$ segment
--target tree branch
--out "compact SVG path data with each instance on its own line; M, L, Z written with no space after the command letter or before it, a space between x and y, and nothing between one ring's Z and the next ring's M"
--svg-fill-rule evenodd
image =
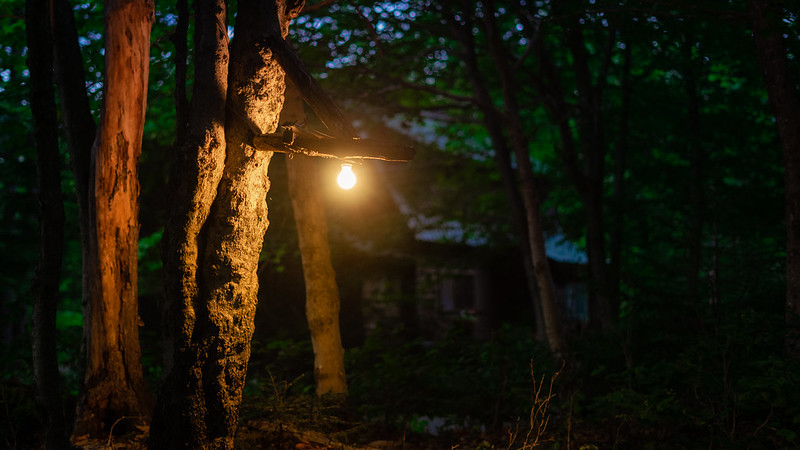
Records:
M337 0L323 0L318 3L310 4L306 3L302 9L301 14L312 12L323 8L337 2Z
M441 96L452 100L470 103L475 105L483 109L494 109L494 106L483 101L475 97L455 94L430 86L418 84L406 81L400 78L367 69L365 69L367 72L404 87Z
M339 138L316 132L310 132L296 126L286 126L275 133L253 137L253 146L258 150L327 158L350 159L369 159L404 162L413 159L415 155L415 149L412 147L374 139L346 138Z

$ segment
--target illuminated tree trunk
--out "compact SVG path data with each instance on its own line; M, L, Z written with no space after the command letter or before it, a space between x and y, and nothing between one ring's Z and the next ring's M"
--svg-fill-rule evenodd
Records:
M795 358L800 359L800 126L800 100L793 75L789 67L781 29L781 15L780 2L772 2L768 0L749 0L754 37L760 66L765 80L770 102L776 121L782 147L785 170L785 207L787 238L786 283L786 322L788 327L785 344L788 353Z
M325 394L347 394L347 389L344 362L344 351L342 346L339 324L339 312L340 306L338 288L330 257L327 220L322 202L319 180L318 161L313 158L300 155L287 159L289 189L296 221L306 289L306 315L310 331L314 355L314 375L317 386L316 392L319 397Z
M112 0L106 3L105 12L106 71L104 79L104 98L99 132L92 151L89 210L90 214L89 300L84 306L84 346L86 354L86 370L78 402L73 436L85 435L105 437L118 419L127 418L117 426L122 430L132 423L143 422L150 412L151 401L142 374L138 333L137 263L138 245L138 165L144 123L149 65L149 38L153 15L153 2Z
M272 153L254 149L250 144L254 135L271 133L276 129L283 100L284 74L269 48L269 32L275 28L285 37L290 19L296 16L303 4L251 0L239 1L235 36L228 56L226 4L220 1L196 1L196 26L195 93L189 119L188 142L178 155L171 183L175 194L171 217L165 233L164 254L167 301L167 325L171 339L171 365L159 395L151 427L151 448L233 448L234 438L254 327L258 285L257 271L258 259L268 224L266 198L269 187L267 172Z
M36 405L45 428L45 447L49 449L68 448L65 420L61 398L56 346L56 316L58 304L63 250L64 209L62 198L57 114L53 84L53 38L50 26L50 13L49 2L27 0L26 5L26 27L28 50L28 65L30 72L30 99L34 122L34 132L37 160L37 175L40 210L40 253L34 285L33 320L31 333L33 347L32 352Z
M339 321L340 303L339 292L330 255L327 219L322 199L317 158L297 155L286 159L289 191L296 223L306 290L306 316L310 331L314 356L314 375L317 387L316 395L335 394L347 395L347 386ZM281 122L305 123L306 119L301 96L294 84L287 81L284 106L280 116Z

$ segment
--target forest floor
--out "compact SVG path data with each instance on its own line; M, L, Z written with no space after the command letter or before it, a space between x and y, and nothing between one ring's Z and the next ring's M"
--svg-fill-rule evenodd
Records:
M474 430L462 430L455 432L448 432L438 436L429 434L388 428L379 424L353 424L349 427L342 427L337 431L320 431L326 424L321 427L313 427L268 419L257 418L244 421L240 424L236 437L235 448L243 450L258 449L291 450L299 449L304 450L330 449L349 450L380 450L393 449L418 450L490 449L520 448L523 442L515 442L509 446L509 434L488 435ZM84 438L73 441L73 448L89 450L129 449L133 450L146 449L150 431L145 427L140 427L124 435L110 436L106 439L92 439ZM526 438L518 434L516 437L522 441Z
M258 449L291 450L298 449L306 450L329 449L352 450L382 450L391 449L422 450L483 449L506 448L506 446L496 446L483 437L465 433L458 436L449 435L445 438L435 436L414 434L410 435L391 433L383 438L379 438L377 434L371 437L367 434L378 433L377 429L370 431L363 429L357 430L360 435L358 439L351 439L341 432L329 434L311 429L301 429L289 423L276 423L264 420L250 420L240 426L237 432L235 448L243 450ZM149 435L146 429L119 436L112 436L107 439L79 439L73 442L73 448L92 450L127 449L133 450L146 449Z
M537 445L547 448L560 447L551 436L543 436L538 442L526 441L525 432L487 434L474 431L465 431L446 433L440 436L406 431L392 430L379 426L356 425L352 428L330 433L323 432L312 428L300 428L293 424L269 421L264 419L250 419L240 425L236 437L235 448L243 450L260 449L283 450L318 450L325 449L348 450L385 450L392 449L415 450L475 450L532 448ZM142 428L136 432L101 440L84 440L73 442L74 448L93 450L128 449L132 450L147 449L148 430ZM584 448L595 449L605 447L596 445L603 441L603 437L589 430L574 430L573 436L576 442L563 444L568 448ZM593 442L593 444L580 444L576 441Z

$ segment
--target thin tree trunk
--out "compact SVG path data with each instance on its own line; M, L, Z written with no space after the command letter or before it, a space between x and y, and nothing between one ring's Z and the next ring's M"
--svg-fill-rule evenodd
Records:
M457 40L461 45L462 58L467 70L467 74L472 86L473 94L481 105L487 105L482 110L485 125L493 143L494 157L508 197L515 229L517 233L535 322L537 340L546 341L545 327L536 275L533 267L528 234L528 227L522 198L512 164L511 151L503 132L504 127L500 112L492 107L492 99L485 80L479 69L471 27L471 19L463 27L453 17L450 22Z
M800 126L800 100L793 77L788 66L785 47L780 28L781 11L770 0L750 0L749 4L756 48L760 66L765 79L768 95L776 120L782 147L785 169L785 207L787 234L786 284L786 320L788 329L785 342L787 353L800 360Z
M27 0L26 5L26 29L28 48L28 63L30 74L30 99L34 122L34 134L37 157L38 192L40 207L40 254L34 286L32 341L32 351L36 405L45 428L45 447L49 449L69 448L61 399L56 347L56 319L63 252L64 211L61 188L60 157L58 145L57 117L53 81L53 41L50 23L50 2Z
M702 257L702 242L704 193L702 182L704 161L704 156L701 146L702 139L700 135L702 128L700 121L699 94L696 83L697 79L694 69L694 62L691 56L692 40L686 40L688 69L685 73L687 102L687 130L690 167L689 196L688 250L687 279L688 298L692 307L697 307L696 303L699 298L699 286Z
M54 65L59 92L63 120L65 125L70 160L75 186L79 219L79 230L81 239L82 273L82 305L89 305L90 295L89 260L90 243L93 238L90 234L89 215L89 204L90 200L89 189L91 150L95 139L96 127L90 108L86 88L86 80L84 72L73 11L68 0L53 0L53 29L55 48L55 58ZM81 352L85 357L85 347Z
M123 417L126 421L117 425L122 431L132 424L144 423L150 413L151 401L142 373L138 329L139 325L137 279L138 243L138 165L144 123L149 65L149 37L154 14L152 2L113 0L105 4L106 70L104 80L104 100L100 128L92 153L92 183L89 188L94 200L90 203L91 249L89 264L90 276L90 299L84 310L84 339L87 366L77 407L74 436L89 435L105 438L112 425Z
M568 43L572 56L578 95L578 110L577 121L583 156L583 173L585 189L581 192L585 207L587 228L586 243L590 277L590 322L608 330L612 325L613 312L608 301L608 281L606 277L606 263L603 188L603 180L605 172L605 142L602 112L602 88L607 69L599 70L597 86L592 83L585 43L582 32L577 22L567 31Z
M544 231L541 216L541 198L536 185L528 148L528 142L521 123L519 108L516 101L516 83L500 36L494 20L494 9L490 1L484 4L484 22L491 51L502 85L505 116L508 123L508 131L512 148L517 161L518 172L528 229L528 236L534 271L538 285L546 333L550 348L556 358L566 357L567 347L563 332L555 289L545 249Z
M540 35L536 37L533 45L540 62L541 77L533 77L551 115L558 126L562 146L561 153L567 172L583 201L586 215L586 243L590 281L589 304L591 325L595 328L609 329L616 310L609 305L608 296L609 283L606 274L603 188L605 149L605 142L602 115L602 91L609 65L611 46L607 44L606 57L597 77L598 81L596 87L591 81L584 40L579 30L568 30L568 43L572 54L579 99L578 115L576 120L582 151L579 157L571 123L573 115L565 99L557 70ZM607 43L613 43L610 37Z
M534 269L527 223L524 205L518 182L514 174L511 157L511 152L500 132L496 140L493 136L495 158L512 210L512 219L519 238L519 244L522 257L526 281L531 301L531 305L534 316L534 322L536 326L536 339L542 342L547 340L545 324L536 273ZM499 133L490 133L492 136Z
M327 219L322 198L322 187L319 182L318 161L314 158L301 155L287 157L288 186L296 222L306 290L306 316L309 327L314 355L314 375L317 395L336 394L343 396L347 394L347 386L339 321L340 303L339 292L331 260L328 233ZM303 111L302 98L293 83L287 81L284 105L280 118L281 122L305 123L307 117Z
M625 181L626 163L629 140L629 127L632 91L633 87L630 79L631 63L631 43L627 41L623 54L623 65L621 78L621 106L620 111L618 139L615 151L614 166L614 178L612 200L614 210L612 227L610 233L609 297L614 304L619 306L622 300L621 295L622 261L623 234L625 211Z

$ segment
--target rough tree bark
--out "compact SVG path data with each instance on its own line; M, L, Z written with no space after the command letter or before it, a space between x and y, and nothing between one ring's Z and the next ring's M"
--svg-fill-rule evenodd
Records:
M258 285L257 270L258 258L268 224L266 198L269 187L267 172L272 152L257 151L251 144L253 136L274 133L283 101L284 73L270 50L270 32L276 30L285 38L290 20L299 13L303 3L248 0L239 2L235 37L231 45L229 72L225 1L198 1L196 5L196 77L187 146L178 156L172 182L175 194L173 213L165 234L164 255L169 326L173 335L173 362L160 393L151 427L151 448L232 448L253 333Z
M105 437L115 422L122 418L128 419L117 426L121 430L134 423L143 423L150 412L151 402L142 373L140 357L137 277L138 233L138 165L145 114L149 60L150 29L154 18L153 2L137 0L109 0L105 6L105 40L106 46L103 106L99 131L92 152L89 193L90 241L89 267L90 293L88 301L84 306L84 346L86 354L86 370L77 407L74 437L85 435Z
M32 333L34 384L36 404L45 428L45 448L52 449L68 448L64 414L61 400L56 345L56 318L63 251L64 212L61 187L60 158L58 143L57 117L53 79L53 38L50 23L50 2L27 0L26 5L26 30L28 50L28 65L30 73L30 102L34 125L34 136L37 158L38 193L40 208L40 253L34 285L33 320Z
M289 190L296 222L306 290L306 314L314 355L314 374L317 396L333 394L342 396L348 394L339 322L340 300L334 270L331 262L327 221L321 191L317 158L299 155L288 155L286 159ZM294 85L287 81L284 107L280 118L281 122L305 123L306 116L303 111L302 98Z
M800 359L800 125L800 96L797 91L794 76L789 68L780 25L782 11L780 1L760 0L750 0L749 5L754 38L759 62L765 80L770 103L775 116L783 152L785 171L785 207L787 238L786 283L786 315L787 331L785 343L787 352L795 358Z
M186 141L176 143L177 154L171 171L172 213L166 226L162 244L165 273L165 310L164 317L166 337L164 371L166 376L158 398L151 428L151 448L185 448L200 447L209 440L206 423L206 413L202 372L204 361L196 357L203 337L195 337L196 307L202 307L200 296L201 281L199 271L202 248L201 236L224 168L226 144L224 127L228 80L229 45L227 33L227 8L225 0L195 1L195 80Z

